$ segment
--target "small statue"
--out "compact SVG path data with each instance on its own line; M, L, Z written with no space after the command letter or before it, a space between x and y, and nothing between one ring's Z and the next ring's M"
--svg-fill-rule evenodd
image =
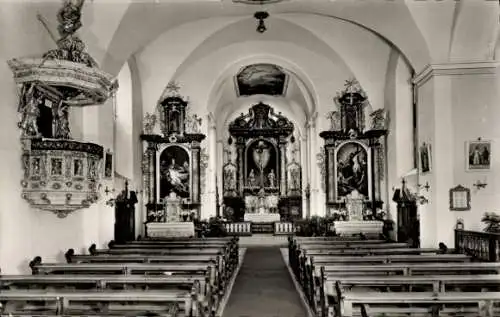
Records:
M153 134L153 131L156 124L156 119L157 119L155 114L147 113L146 113L144 118L143 121L143 126L144 134Z
M251 188L252 187L256 186L256 180L255 173L253 169L251 169L251 170L248 177L248 184Z
M69 106L62 101L61 102L58 108L57 114L56 129L54 137L60 139L69 139L71 138L69 126Z
M19 127L22 128L24 137L41 137L38 128L37 120L40 114L39 104L42 102L41 96L36 96L34 88L36 87L32 84L29 89L25 92L22 98L26 102L21 102L20 109L22 113L22 118Z
M186 126L188 130L187 132L189 133L193 133L198 134L196 133L201 133L201 130L202 118L195 114L188 116L186 120Z
M387 129L387 111L384 109L378 109L374 111L370 114L371 123L369 127L373 130L383 130Z
M269 185L271 188L275 188L276 186L275 182L276 178L276 176L273 169L272 169L268 175Z
M341 117L339 112L337 111L331 111L327 113L326 118L330 120L330 130L333 131L337 131L341 130Z
M72 35L82 26L81 19L81 10L85 0L65 0L62 8L58 11L57 18L59 23L58 30L61 37L65 38Z

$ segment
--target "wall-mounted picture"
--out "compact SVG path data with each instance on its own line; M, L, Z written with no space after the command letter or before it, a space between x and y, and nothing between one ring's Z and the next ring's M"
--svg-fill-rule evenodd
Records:
M466 142L466 152L467 158L466 171L483 171L491 169L491 141L477 140L475 141L470 141Z
M431 144L429 143L424 142L420 147L420 169L421 173L427 173L431 172L432 168L432 151Z

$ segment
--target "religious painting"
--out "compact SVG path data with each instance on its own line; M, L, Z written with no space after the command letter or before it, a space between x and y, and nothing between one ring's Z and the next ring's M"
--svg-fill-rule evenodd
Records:
M236 76L237 90L240 96L247 96L259 94L272 95L284 95L285 91L287 76L278 66L271 64L255 64L244 67Z
M247 149L246 158L246 180L245 187L250 188L277 188L278 186L277 180L278 164L277 165L278 157L276 147L271 142L264 140L259 140L250 144Z
M339 198L347 196L355 190L366 197L369 197L369 185L368 162L368 153L364 146L356 142L347 142L340 146L336 152L337 182L337 197Z
M105 179L109 179L112 178L113 174L113 156L111 152L107 152L105 153L104 168L104 177Z
M467 158L466 171L488 171L491 167L491 141L478 140L476 141L472 141L466 142L466 150Z
M431 171L432 169L432 149L430 144L424 142L420 147L420 169L421 173L427 173Z
M160 176L160 198L164 198L168 196L173 192L182 198L188 198L190 195L190 159L187 149L177 145L172 145L163 150L160 156L159 164Z

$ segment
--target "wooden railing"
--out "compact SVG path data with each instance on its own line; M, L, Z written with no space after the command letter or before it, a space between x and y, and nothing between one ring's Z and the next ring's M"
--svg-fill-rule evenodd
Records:
M500 261L500 234L496 233L489 233L485 232L471 231L456 229L455 232L455 248L458 253L462 253L470 255L479 260L492 262L496 262Z
M233 236L245 236L252 235L252 223L250 222L235 222L233 223L224 223L224 227L228 235Z

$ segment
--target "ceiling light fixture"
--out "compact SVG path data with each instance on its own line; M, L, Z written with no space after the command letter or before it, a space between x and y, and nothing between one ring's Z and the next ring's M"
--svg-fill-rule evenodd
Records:
M267 29L264 20L269 17L269 16L268 12L263 11L259 11L254 14L254 18L258 20L258 25L256 31L260 33L264 33Z

